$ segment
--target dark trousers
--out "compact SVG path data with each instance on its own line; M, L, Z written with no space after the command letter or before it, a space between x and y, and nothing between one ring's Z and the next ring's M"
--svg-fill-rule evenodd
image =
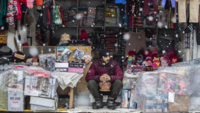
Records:
M99 83L94 80L91 80L89 81L87 86L90 92L95 99L99 99L102 98L101 93L104 94L106 93L104 93L99 91L100 87L99 88ZM108 93L109 97L116 99L123 86L122 81L120 80L115 80L115 81L111 83L110 93L109 91Z

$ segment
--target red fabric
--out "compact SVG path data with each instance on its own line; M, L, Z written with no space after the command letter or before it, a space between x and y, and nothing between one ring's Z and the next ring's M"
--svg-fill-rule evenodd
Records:
M171 63L177 63L178 61L178 57L174 55L171 55L170 58Z
M148 4L151 4L151 0L144 0L144 6L143 10L144 8L143 13L145 15L149 15L150 9L150 5ZM154 10L155 13L152 13L156 15L158 10L158 7L157 0L153 0L153 4Z
M30 45L26 42L21 45L23 46L28 46Z
M135 51L129 51L128 54L129 56L133 56L137 54L136 53Z
M50 25L50 14L48 5L46 5L47 12L48 16L48 25Z
M17 0L17 5L18 11L18 15L16 15L16 19L21 19L22 17L21 9L20 0Z
M43 0L36 0L36 5L38 6L42 6L43 2Z
M143 53L144 59L146 59L146 57L152 57L152 52L151 51L147 51ZM146 53L147 53L147 54L146 55Z
M82 28L81 33L80 39L86 39L87 38L87 34L85 29L83 29Z
M25 4L26 4L26 0L18 0L21 2Z
M122 80L123 78L123 73L120 68L117 62L111 59L110 58L110 62L106 65L104 66L99 58L98 60L94 61L91 66L87 74L86 79L87 83L90 80L94 80L98 82L100 82L99 79L100 76L104 74L108 74L111 78L111 82L115 81L116 80Z

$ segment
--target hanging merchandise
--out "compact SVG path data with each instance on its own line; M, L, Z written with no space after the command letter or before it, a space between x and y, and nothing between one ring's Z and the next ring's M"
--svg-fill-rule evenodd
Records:
M66 48L61 54L62 59L60 60L63 62L68 62L68 60L72 52L72 51Z
M7 2L8 4L7 0L1 0L0 3L1 8L0 15L0 31L5 29L6 20L7 8Z
M81 60L84 55L84 52L80 51L78 48L74 50L73 53L73 58L75 58L77 60Z
M88 7L84 6L79 6L78 8L79 14L76 15L76 17L79 21L79 26L87 26L87 17L88 13L87 15ZM79 17L80 15L81 17L82 18Z
M46 70L50 71L54 71L55 70L55 66L56 58L54 54L52 55L48 55L46 59Z
M189 12L190 20L191 23L198 23L199 18L198 20L199 8L199 1L197 0L191 0L193 1L189 1L190 8ZM178 17L179 23L181 23L186 22L186 18L187 20L186 15L186 0L178 0Z
M7 13L6 22L10 24L8 25L14 25L14 18L17 14L18 16L18 9L17 4L17 0L8 0L8 4Z
M95 26L104 26L105 16L105 9L104 5L102 6L100 5L96 7L96 15L95 22Z
M43 0L36 0L36 5L38 6L42 6L43 2Z
M62 19L61 21L60 15L59 6L55 6L55 20L54 21L56 25L61 25L62 23Z
M92 26L96 24L94 24L96 13L96 7L88 7L88 11L86 12L88 12L87 19L87 26Z
M86 50L84 55L82 59L83 59L86 64L89 64L91 62L92 58L92 56L88 54L88 48L85 48L85 50Z
M31 25L33 22L33 18L30 14L26 13L24 15L24 24L27 25Z

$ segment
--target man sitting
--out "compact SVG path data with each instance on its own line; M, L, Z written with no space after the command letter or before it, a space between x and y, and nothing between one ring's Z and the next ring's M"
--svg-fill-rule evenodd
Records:
M107 49L103 49L105 50L101 50L99 54L100 57L101 58L93 62L90 68L86 77L86 81L88 82L88 86L87 86L90 92L95 99L95 103L93 105L93 109L96 109L103 108L103 99L99 91L99 82L103 81L104 82L109 82L111 83L110 94L107 101L107 107L110 109L115 109L115 101L117 97L123 86L122 81L123 77L123 73L120 68L118 64L115 60L111 59L110 58L109 53Z

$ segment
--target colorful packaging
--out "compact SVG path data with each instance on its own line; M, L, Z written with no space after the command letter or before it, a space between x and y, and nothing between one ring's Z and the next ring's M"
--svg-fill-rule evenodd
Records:
M122 90L121 93L121 108L129 108L129 100L128 100L130 96L129 97L130 93L130 90Z
M24 109L24 96L22 91L17 91L12 90L8 91L8 111L23 111Z
M129 106L130 109L136 109L137 108L137 104L134 100L133 98L134 92L133 88L131 91L130 103Z

